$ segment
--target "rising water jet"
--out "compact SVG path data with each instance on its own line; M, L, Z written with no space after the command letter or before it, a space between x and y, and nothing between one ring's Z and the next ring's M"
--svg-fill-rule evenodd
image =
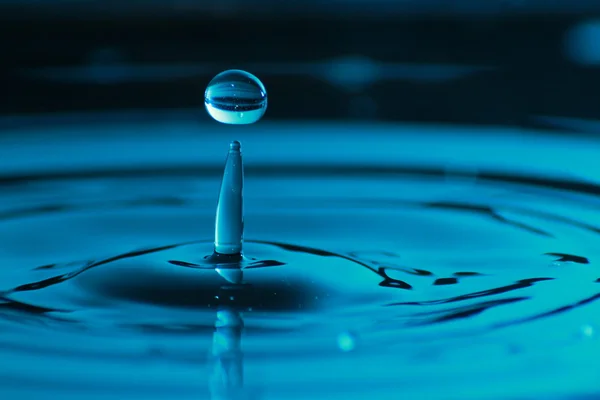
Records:
M241 144L237 141L232 140L226 162L219 197L216 214L215 225L215 236L214 245L215 257L222 256L241 256L242 252L243 230L244 226L243 215L243 166L241 154Z

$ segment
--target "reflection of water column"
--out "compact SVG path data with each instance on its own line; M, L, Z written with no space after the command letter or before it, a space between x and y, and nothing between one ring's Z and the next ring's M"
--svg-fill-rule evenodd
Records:
M244 394L243 387L243 355L241 347L241 340L243 328L243 320L239 312L232 307L223 307L217 313L217 319L215 323L215 329L212 346L213 368L210 384L211 398L214 400L226 399L231 400L243 398Z
M243 320L239 312L235 307L236 294L241 294L246 286L241 285L243 275L240 263L243 259L242 255L243 221L243 166L241 154L241 146L239 142L232 141L230 147L226 162L216 214L215 229L215 251L211 258L215 265L215 271L228 282L232 284L221 288L222 294L218 297L223 300L228 299L232 301L227 304L222 304L217 316L213 338L212 355L214 362L210 385L211 396L213 400L222 399L238 400L246 397L243 390L243 354L241 348L241 339L243 328Z

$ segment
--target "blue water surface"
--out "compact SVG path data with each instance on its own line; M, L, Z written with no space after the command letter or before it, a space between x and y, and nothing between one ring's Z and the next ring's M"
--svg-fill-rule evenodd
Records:
M371 398L447 399L576 398L598 395L600 374L595 366L600 350L598 307L600 273L597 268L600 213L596 142L593 138L566 136L514 129L370 124L262 123L243 128L206 125L183 119L154 121L51 123L8 130L0 138L0 350L0 398L13 399L61 398L66 399L142 398L147 399L336 399ZM235 138L243 143L245 165L245 256L271 264L243 270L244 285L232 284L214 270L201 267L205 256L211 254L216 200L228 143Z

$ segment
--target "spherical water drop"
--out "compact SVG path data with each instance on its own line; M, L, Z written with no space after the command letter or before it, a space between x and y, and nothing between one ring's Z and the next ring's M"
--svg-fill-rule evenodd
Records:
M338 345L338 346L342 351L347 352L354 350L354 349L356 345L356 339L354 335L352 333L348 332L344 332L340 334L339 334L337 339Z
M589 338L593 337L595 332L594 327L590 325L583 325L581 328L581 333L584 337Z
M214 77L210 82L205 93L205 107L212 118L219 122L227 124L250 124L258 121L265 113L267 106L267 94L264 86L257 77L247 72L240 70L227 70Z

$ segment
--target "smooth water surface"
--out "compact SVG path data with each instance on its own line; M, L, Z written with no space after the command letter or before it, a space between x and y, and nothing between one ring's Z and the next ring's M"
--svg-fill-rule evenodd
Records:
M574 138L540 136L522 131L471 137L461 134L436 136L425 128L324 126L301 129L277 124L241 134L246 159L244 269L208 268L204 260L213 250L215 208L228 141L216 132L210 141L195 137L185 124L164 126L168 139L155 127L131 126L96 127L99 133L147 129L145 145L128 154L128 140L111 134L77 139L64 127L63 138L50 143L5 140L1 151L6 174L0 181L0 355L0 393L3 398L35 398L228 399L447 398L456 399L561 398L598 393L600 273L596 265L600 254L600 190L586 165L594 162L589 142ZM320 128L310 153L301 144ZM36 154L51 154L36 164L20 160ZM118 144L122 153L102 154L102 147ZM419 151L433 143L438 149L435 154ZM279 133L277 143L268 134L270 129ZM372 130L361 139L355 132ZM559 166L551 161L563 153Z

